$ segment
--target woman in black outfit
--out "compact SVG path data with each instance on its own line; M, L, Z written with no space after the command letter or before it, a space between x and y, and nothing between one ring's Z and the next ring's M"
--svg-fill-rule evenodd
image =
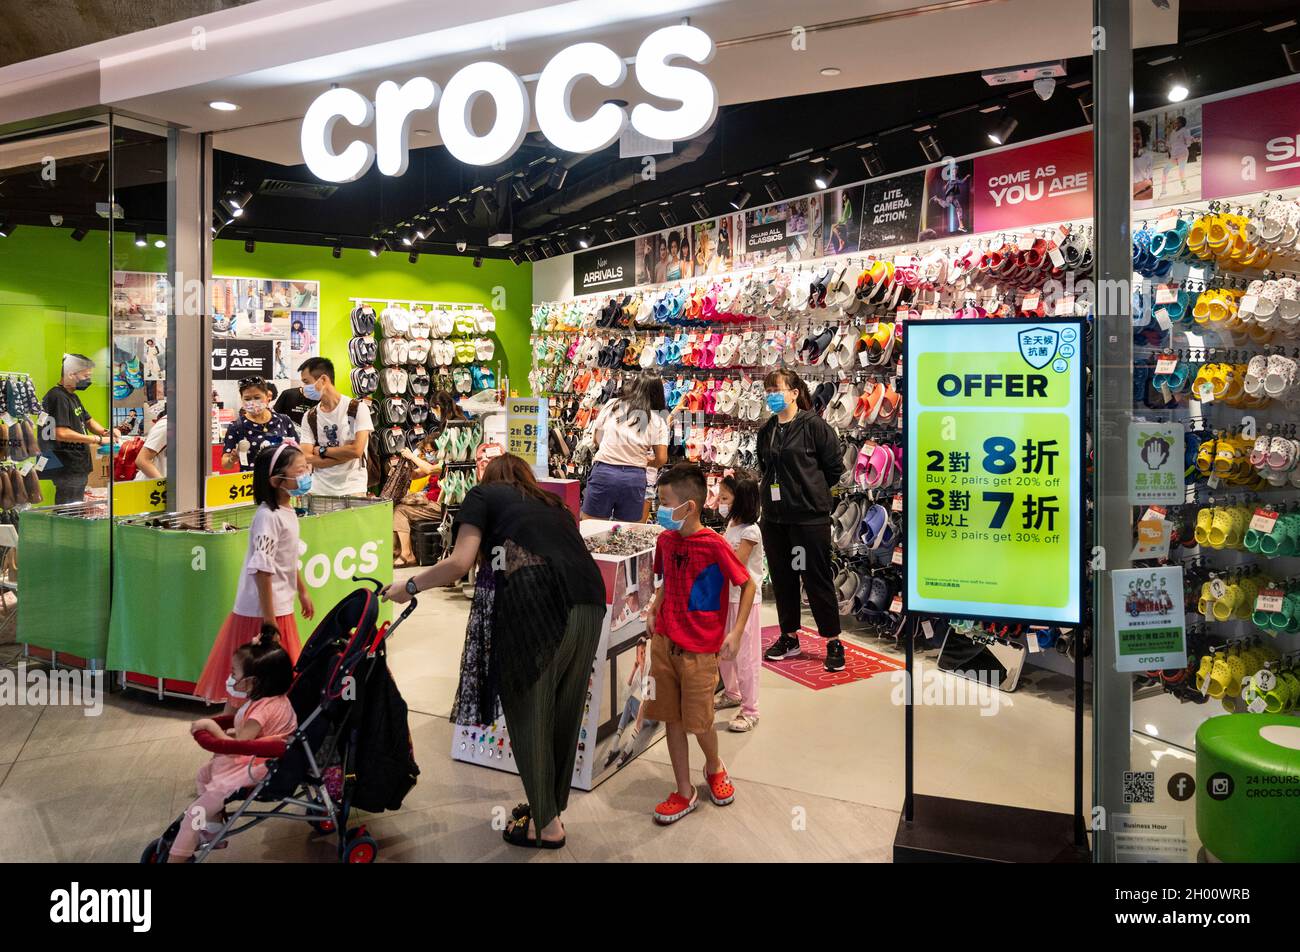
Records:
M402 604L419 592L460 579L479 561L480 570L461 663L461 678L452 711L453 724L491 723L504 713L528 803L519 806L503 836L511 845L558 849L566 843L560 815L567 805L590 676L605 614L605 584L570 514L559 498L540 488L525 461L507 453L488 463L482 481L466 495L453 526L454 546L451 555L404 583L396 582L385 590L384 598Z
M840 441L832 427L813 411L807 387L793 370L783 368L770 372L764 379L768 407L773 413L758 433L758 451L762 477L762 510L760 526L776 601L781 634L763 656L772 661L800 655L798 632L801 626L800 577L820 636L827 638L825 670L838 671L844 668L844 651L839 639L841 629L831 563L831 487L837 484L844 471Z

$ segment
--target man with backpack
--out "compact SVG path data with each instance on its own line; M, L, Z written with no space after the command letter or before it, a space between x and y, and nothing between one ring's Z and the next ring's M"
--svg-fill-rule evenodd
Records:
M361 496L378 481L378 473L373 473L373 454L368 453L370 437L374 429L368 403L345 396L336 389L334 364L328 358L314 357L304 362L300 371L305 397L320 402L305 414L302 429L302 443L313 472L311 494L328 496Z

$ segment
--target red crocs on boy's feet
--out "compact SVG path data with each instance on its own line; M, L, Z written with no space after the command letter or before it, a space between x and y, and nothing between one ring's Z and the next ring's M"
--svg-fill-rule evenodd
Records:
M732 803L735 798L735 786L730 782L728 774L725 768L714 774L705 773L705 778L709 788L711 800L715 805L722 806Z
M698 792L694 793L689 801L673 790L666 800L656 806L654 816L655 820L661 824L670 824L682 818L694 810L698 803Z

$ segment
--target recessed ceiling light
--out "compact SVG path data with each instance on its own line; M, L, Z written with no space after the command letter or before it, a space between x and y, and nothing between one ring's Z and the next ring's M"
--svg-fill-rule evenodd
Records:
M1274 32L1291 27L1296 25L1297 21L1295 19L1291 19L1264 28L1264 32Z
M1175 103L1180 102L1186 99L1189 95L1189 91L1186 85L1176 79L1170 87L1167 93L1168 102Z
M827 77L832 77L840 75L842 71L837 67L825 67L820 70L820 75Z
M239 106L230 102L222 100L218 100L209 102L209 107L217 111L230 112L239 110Z
M426 129L416 129L412 131L416 136L425 137L432 136L433 134L432 130Z

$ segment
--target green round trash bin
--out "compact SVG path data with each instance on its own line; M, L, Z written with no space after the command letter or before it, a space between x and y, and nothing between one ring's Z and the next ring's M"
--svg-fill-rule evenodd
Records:
M1196 802L1197 831L1205 848L1218 860L1226 862L1300 862L1300 717L1280 714L1241 714L1214 717L1202 723L1196 734L1197 789Z

